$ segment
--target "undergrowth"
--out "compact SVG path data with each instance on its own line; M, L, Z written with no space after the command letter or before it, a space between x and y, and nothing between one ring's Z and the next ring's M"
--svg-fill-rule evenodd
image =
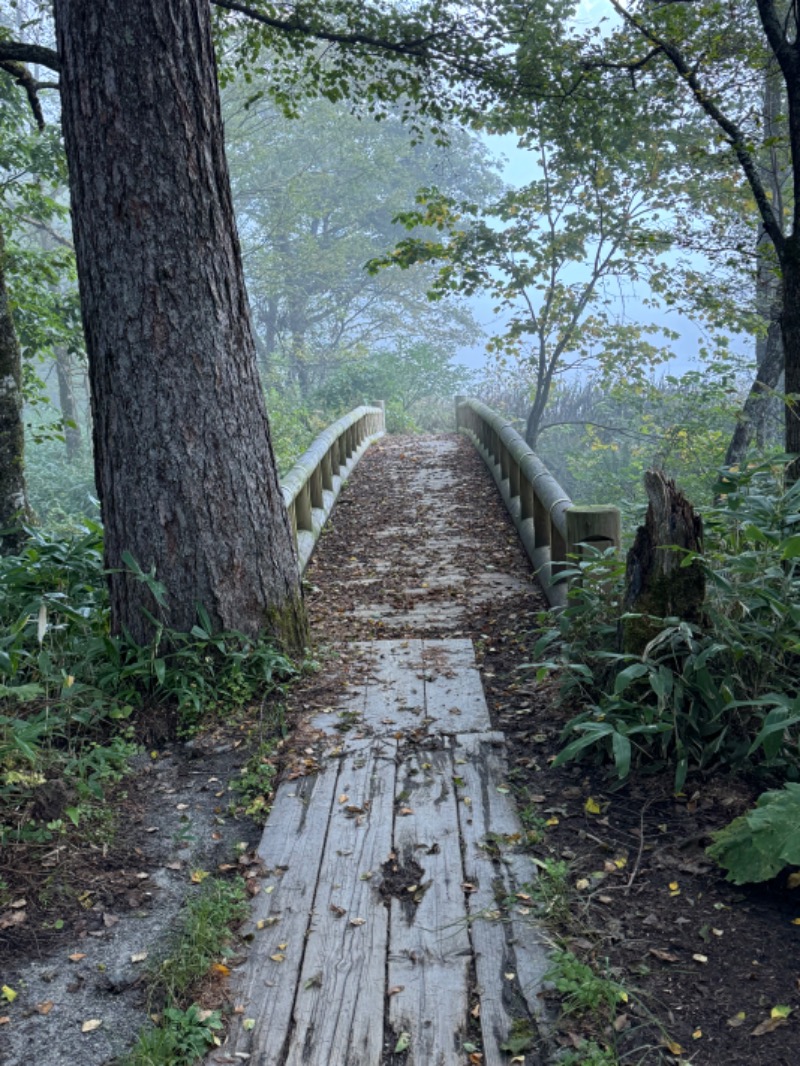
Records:
M24 549L17 555L0 558L0 844L18 841L45 842L72 825L86 824L93 807L103 800L108 783L119 780L135 747L134 721L143 708L163 722L176 721L179 735L190 736L206 717L227 715L272 692L296 672L293 664L266 641L256 641L238 632L214 633L204 608L198 606L197 623L188 635L159 626L151 643L142 647L126 635L112 635L102 556L102 529L88 520L77 532L56 534L32 529ZM62 782L60 803L43 818L35 815L43 787L52 782Z
M560 671L564 702L580 708L564 729L565 745L554 765L589 756L610 761L621 779L635 767L647 771L673 770L676 792L682 789L689 772L725 769L764 773L791 781L800 777L798 730L800 723L800 647L796 630L800 619L800 483L783 492L778 486L781 472L767 465L728 475L717 487L722 505L704 515L706 547L703 557L686 552L685 563L697 559L704 569L708 591L704 624L693 626L678 618L659 619L660 630L639 656L621 651L621 621L633 617L622 612L624 563L608 554L595 554L576 563L568 576L577 579L566 608L537 643L535 655L548 658L532 665L541 677L554 670Z
M188 901L180 931L169 946L167 954L149 968L148 975L149 1014L157 1020L157 1024L142 1031L133 1049L120 1060L119 1066L190 1066L203 1056L217 1040L216 1033L224 1027L219 1012L204 1010L194 1000L204 982L214 970L225 973L232 929L246 917L249 908L242 882L211 879L203 883L197 895Z

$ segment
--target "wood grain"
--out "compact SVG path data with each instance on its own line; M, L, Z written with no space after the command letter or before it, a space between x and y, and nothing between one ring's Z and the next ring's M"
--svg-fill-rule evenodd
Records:
M441 749L410 755L401 766L397 781L398 809L410 813L396 817L393 849L401 868L413 859L424 869L417 882L417 891L392 899L389 957L390 1019L394 1033L409 1032L411 1039L407 1061L410 1066L462 1066L465 1057L462 1048L467 1032L469 963L471 954L465 906L457 811L453 783L453 766L450 752Z

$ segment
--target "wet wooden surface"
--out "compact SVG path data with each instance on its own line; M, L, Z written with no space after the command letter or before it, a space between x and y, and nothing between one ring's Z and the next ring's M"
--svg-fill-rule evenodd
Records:
M234 974L232 993L237 1012L227 1042L210 1059L217 1065L246 1061L251 1066L380 1066L394 1062L422 1066L461 1066L479 1046L486 1065L508 1063L511 1056L500 1048L521 1018L537 1029L541 975L546 963L543 943L513 902L535 876L533 862L519 852L523 834L507 787L503 735L492 731L469 639L378 641L358 646L367 668L363 684L343 694L342 705L314 722L330 739L329 755L319 773L280 785L260 848L266 872L254 908L250 957ZM545 1062L542 1051L525 1053L526 1066Z

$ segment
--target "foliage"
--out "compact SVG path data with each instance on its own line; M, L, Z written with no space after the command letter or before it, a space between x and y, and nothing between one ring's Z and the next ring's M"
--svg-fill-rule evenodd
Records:
M454 396L466 389L470 375L466 369L452 364L448 350L437 349L425 342L401 343L394 348L370 353L355 353L335 370L316 396L321 406L332 412L343 413L355 406L381 399L385 400L387 430L391 433L434 431L451 427Z
M66 780L72 793L61 813L77 824L90 805L102 799L107 782L120 778L132 749L129 734L118 729L142 704L157 703L173 709L184 732L192 732L206 713L226 713L268 693L294 673L294 666L270 645L235 633L212 634L205 611L198 607L198 622L189 634L177 634L160 624L152 644L138 647L128 636L110 634L107 593L102 570L102 534L99 526L89 522L79 533L55 536L33 528L22 553L0 559L0 821L3 839L47 839L63 827L36 823L31 817L31 804L47 781Z
M285 382L300 385L305 401L352 352L383 349L401 342L407 346L424 341L449 348L476 332L469 314L455 303L445 311L431 306L426 296L430 273L371 277L362 269L366 260L392 246L400 232L391 217L411 203L417 186L437 180L450 190L467 190L478 200L499 186L481 141L454 127L447 149L425 143L414 145L396 113L379 123L351 114L345 106L321 101L307 104L291 123L267 100L240 83L225 92L227 150L260 360L268 383Z
M787 782L781 791L768 791L759 797L756 807L713 834L714 842L707 850L708 855L728 871L727 879L737 884L765 881L775 876L787 865L800 866L800 783Z
M208 974L212 964L224 957L233 926L243 920L248 911L245 892L240 883L208 878L187 905L180 931L169 948L170 954L149 970L150 1005L162 1010L159 1026L142 1030L136 1045L121 1061L121 1066L191 1066L216 1042L215 1033L223 1027L218 1012L202 1011L191 999L199 984Z
M551 956L551 963L543 979L552 982L562 998L562 1008L566 1014L594 1015L603 1020L612 1016L618 1003L628 1001L628 993L620 984L604 976L599 975L588 965L582 962L570 951L556 949Z
M761 769L795 775L798 771L798 725L800 721L800 674L796 633L800 610L800 579L796 561L800 551L800 489L779 490L776 483L782 468L766 465L740 473L727 473L717 490L725 492L724 504L706 516L707 624L702 629L677 619L663 619L661 632L647 645L641 659L618 651L618 624L626 616L621 613L621 566L603 555L578 562L571 574L581 582L571 591L569 605L539 643L537 652L556 651L555 657L539 665L540 675L558 667L564 670L566 694L584 705L563 731L566 744L555 765L593 753L611 759L620 778L626 777L634 765L674 769L676 790L680 790L690 770L720 767Z
M36 439L37 433L33 440L29 439L26 449L26 475L30 505L39 524L50 532L78 530L87 519L96 522L99 518L99 505L97 500L92 459L87 448L71 460L67 460L61 439Z

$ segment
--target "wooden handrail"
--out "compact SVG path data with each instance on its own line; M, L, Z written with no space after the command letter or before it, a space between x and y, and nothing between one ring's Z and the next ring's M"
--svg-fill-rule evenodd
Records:
M556 580L559 570L563 570L569 556L579 555L581 544L591 544L599 549L620 546L620 511L615 506L576 506L541 460L507 420L480 401L460 396L456 398L456 429L470 438L492 473L549 602L551 606L563 606L566 601L567 586Z
M375 407L362 406L353 410L326 428L296 462L281 481L281 488L293 529L300 573L304 572L324 525L328 518L344 482L367 448L385 433L385 409L382 403Z

